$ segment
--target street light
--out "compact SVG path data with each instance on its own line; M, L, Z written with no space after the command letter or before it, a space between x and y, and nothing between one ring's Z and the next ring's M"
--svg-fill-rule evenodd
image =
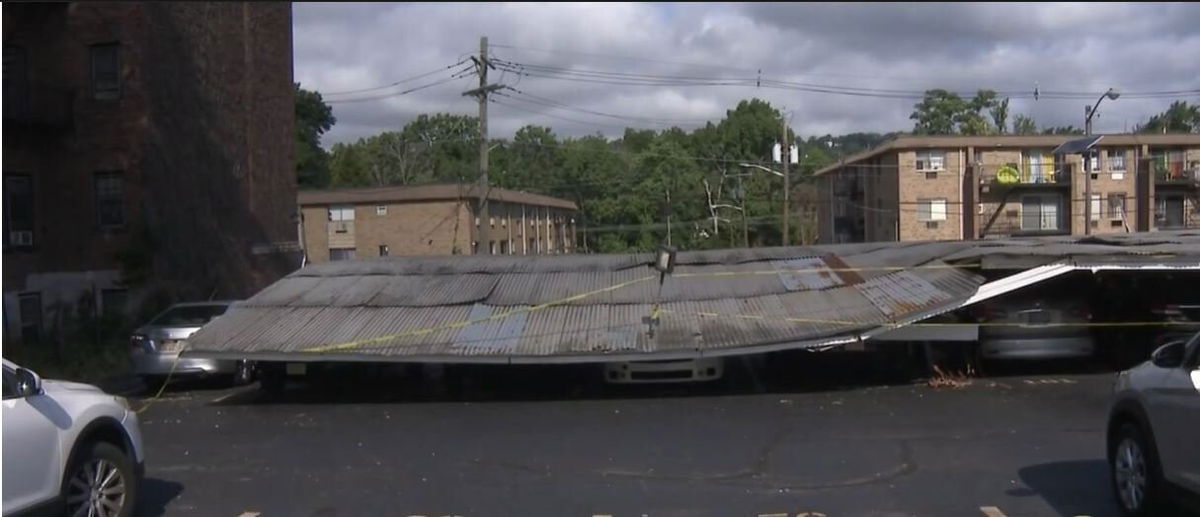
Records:
M1084 234L1089 236L1091 235L1092 213L1092 186L1091 181L1092 177L1091 162L1093 151L1089 150L1083 156L1085 191L1084 201L1085 209ZM1085 135L1091 135L1092 131L1092 119L1102 101L1106 98L1114 101L1121 95L1115 89L1109 88L1105 93L1100 96L1095 104L1091 106L1085 106ZM1098 152L1097 159L1099 159Z
M1106 98L1116 101L1121 94L1112 88L1109 88L1105 93L1101 95L1095 104L1091 106L1085 106L1085 135L1091 135L1091 121L1102 101Z
M780 177L784 176L782 173L761 165L745 163L739 163L739 166L745 168L756 168Z

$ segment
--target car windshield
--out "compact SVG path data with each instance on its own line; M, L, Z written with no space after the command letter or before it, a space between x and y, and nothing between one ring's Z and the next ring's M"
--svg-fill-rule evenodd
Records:
M202 326L214 318L224 313L229 305L197 305L195 306L176 306L152 320L151 325L162 326Z

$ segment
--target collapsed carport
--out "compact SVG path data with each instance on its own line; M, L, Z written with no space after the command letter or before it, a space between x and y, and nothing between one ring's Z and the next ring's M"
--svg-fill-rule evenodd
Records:
M189 341L185 355L287 362L332 361L472 363L576 363L732 356L791 349L825 349L876 337L939 314L1074 270L1110 268L1155 269L1200 269L1200 238L1196 233L1166 232L1082 238L1070 236L966 242L880 243L681 252L674 272L662 278L651 267L652 255L489 256L381 259L320 264L293 272L198 331Z

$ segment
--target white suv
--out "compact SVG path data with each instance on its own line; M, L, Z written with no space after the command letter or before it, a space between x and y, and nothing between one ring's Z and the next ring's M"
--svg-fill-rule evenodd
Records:
M1188 340L1171 342L1155 350L1150 361L1119 374L1115 389L1115 397L1109 418L1107 441L1108 456L1113 487L1118 503L1126 514L1137 516L1162 515L1163 507L1173 499L1185 504L1195 504L1200 494L1200 332Z
M31 371L4 360L3 365L3 515L46 510L61 514L65 506L66 514L106 517L126 517L133 514L143 469L143 452L137 417L124 398L106 394L94 386L64 381L42 380Z

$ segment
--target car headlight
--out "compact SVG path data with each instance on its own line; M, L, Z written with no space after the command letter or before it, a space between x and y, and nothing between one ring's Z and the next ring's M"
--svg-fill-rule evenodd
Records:
M120 405L126 410L132 410L131 406L128 400L124 397L118 396L114 396L115 401Z

